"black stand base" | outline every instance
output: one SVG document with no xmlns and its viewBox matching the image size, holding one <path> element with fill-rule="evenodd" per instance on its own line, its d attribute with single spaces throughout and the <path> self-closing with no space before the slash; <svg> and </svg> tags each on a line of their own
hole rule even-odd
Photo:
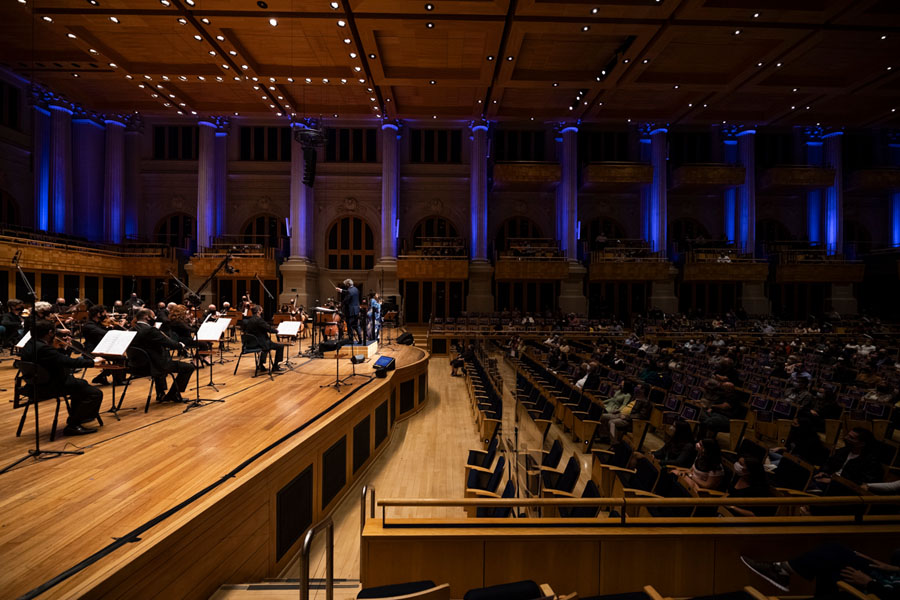
<svg viewBox="0 0 900 600">
<path fill-rule="evenodd" d="M 84 450 L 70 451 L 42 450 L 40 449 L 30 449 L 27 455 L 4 467 L 0 472 L 1 475 L 13 469 L 14 467 L 30 458 L 38 458 L 45 455 L 53 456 L 70 455 L 80 455 L 84 454 Z"/>
<path fill-rule="evenodd" d="M 212 380 L 212 363 L 215 361 L 210 361 L 210 382 L 202 387 L 199 383 L 199 376 L 200 368 L 195 368 L 196 388 L 195 386 L 196 398 L 186 406 L 183 413 L 189 412 L 191 409 L 203 406 L 205 405 L 202 403 L 211 403 L 215 402 L 224 403 L 225 399 L 199 398 L 199 392 L 200 388 L 209 386 L 213 387 L 217 392 L 218 390 Z M 193 362 L 197 364 L 198 352 L 195 348 Z M 221 386 L 225 384 L 217 384 Z"/>
</svg>

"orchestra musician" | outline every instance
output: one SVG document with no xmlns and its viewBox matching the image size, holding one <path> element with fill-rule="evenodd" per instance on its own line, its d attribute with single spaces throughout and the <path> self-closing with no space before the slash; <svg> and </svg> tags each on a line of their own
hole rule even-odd
<svg viewBox="0 0 900 600">
<path fill-rule="evenodd" d="M 4 344 L 10 343 L 13 344 L 17 343 L 24 333 L 24 320 L 21 314 L 24 306 L 21 300 L 14 298 L 7 301 L 8 311 L 3 313 L 0 319 L 1 336 Z"/>
<path fill-rule="evenodd" d="M 75 378 L 71 373 L 71 369 L 80 369 L 102 364 L 103 358 L 90 359 L 85 357 L 73 358 L 53 346 L 53 341 L 56 334 L 56 325 L 43 319 L 36 322 L 32 338 L 24 347 L 21 354 L 22 358 L 44 368 L 50 374 L 46 389 L 36 391 L 40 398 L 53 398 L 57 393 L 69 395 L 70 401 L 68 407 L 69 413 L 64 431 L 65 435 L 83 435 L 96 432 L 96 429 L 84 427 L 84 423 L 99 419 L 99 410 L 103 397 L 102 391 L 92 386 L 85 380 Z"/>
<path fill-rule="evenodd" d="M 257 305 L 253 305 L 249 308 L 250 316 L 242 320 L 242 329 L 245 334 L 249 334 L 255 336 L 264 352 L 260 353 L 258 369 L 263 371 L 266 370 L 264 364 L 265 358 L 269 351 L 274 350 L 275 355 L 273 359 L 272 368 L 272 372 L 278 372 L 284 370 L 279 366 L 283 358 L 284 348 L 283 344 L 271 341 L 269 337 L 269 333 L 277 333 L 277 329 L 264 321 L 261 317 L 261 307 Z"/>
<path fill-rule="evenodd" d="M 203 321 L 210 320 L 216 320 L 220 316 L 215 304 L 209 304 L 208 307 L 203 316 Z"/>
<path fill-rule="evenodd" d="M 370 329 L 370 339 L 379 340 L 381 325 L 381 306 L 380 295 L 376 292 L 370 293 L 368 316 L 368 325 Z"/>
<path fill-rule="evenodd" d="M 50 312 L 56 314 L 63 314 L 67 312 L 69 307 L 66 303 L 65 298 L 61 297 L 56 298 L 56 303 L 51 306 Z"/>
<path fill-rule="evenodd" d="M 242 312 L 242 316 L 246 318 L 251 315 L 251 310 L 252 304 L 250 301 L 248 296 L 244 295 L 241 300 L 241 307 L 240 311 Z"/>
<path fill-rule="evenodd" d="M 126 310 L 130 313 L 132 313 L 144 306 L 144 301 L 138 297 L 136 293 L 132 291 L 130 298 L 124 302 L 124 306 Z"/>
<path fill-rule="evenodd" d="M 210 346 L 209 342 L 197 342 L 194 337 L 198 330 L 195 321 L 185 305 L 177 305 L 171 310 L 169 321 L 170 331 L 167 335 L 187 347 L 208 350 Z M 198 356 L 198 362 L 203 365 L 209 365 L 208 361 L 203 356 Z"/>
<path fill-rule="evenodd" d="M 54 319 L 53 315 L 52 306 L 49 302 L 43 301 L 38 301 L 34 303 L 34 311 L 38 320 L 52 320 L 57 326 L 58 333 L 65 334 L 70 334 L 68 327 L 73 321 L 73 317 L 68 317 L 60 320 L 58 316 Z M 30 331 L 32 323 L 32 319 L 25 319 L 24 326 L 25 331 Z"/>
<path fill-rule="evenodd" d="M 169 401 L 178 402 L 184 401 L 180 393 L 185 391 L 194 371 L 194 366 L 188 363 L 171 359 L 167 349 L 183 349 L 183 345 L 173 340 L 155 328 L 152 324 L 156 317 L 153 310 L 142 308 L 136 312 L 134 329 L 137 333 L 131 345 L 148 353 L 151 365 L 150 373 L 153 378 L 156 389 L 156 401 L 161 402 Z M 167 391 L 166 375 L 169 373 L 177 374 L 174 388 Z"/>
<path fill-rule="evenodd" d="M 91 353 L 97 346 L 109 330 L 122 328 L 110 318 L 104 305 L 93 305 L 88 311 L 88 321 L 82 327 L 81 331 L 84 338 L 84 348 Z M 114 370 L 104 369 L 101 373 L 92 379 L 91 383 L 104 386 L 109 384 L 107 377 L 111 374 L 117 383 L 124 383 L 125 375 L 121 369 Z"/>
<path fill-rule="evenodd" d="M 336 287 L 335 290 L 341 293 L 341 308 L 344 316 L 347 322 L 348 333 L 347 334 L 351 344 L 355 338 L 361 345 L 363 342 L 361 332 L 359 326 L 359 307 L 360 301 L 358 289 L 355 287 L 352 279 L 348 278 L 343 281 L 344 288 Z"/>
</svg>

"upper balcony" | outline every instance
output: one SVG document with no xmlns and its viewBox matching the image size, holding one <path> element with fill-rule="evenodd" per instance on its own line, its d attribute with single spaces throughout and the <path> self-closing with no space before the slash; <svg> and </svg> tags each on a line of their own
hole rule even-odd
<svg viewBox="0 0 900 600">
<path fill-rule="evenodd" d="M 505 244 L 505 249 L 496 253 L 494 277 L 496 281 L 511 280 L 550 280 L 563 279 L 568 276 L 568 265 L 565 257 L 560 250 L 558 241 L 550 238 L 507 238 Z"/>
<path fill-rule="evenodd" d="M 860 283 L 864 278 L 865 266 L 862 261 L 848 260 L 844 255 L 836 254 L 829 255 L 822 244 L 809 244 L 804 247 L 803 243 L 772 242 L 766 245 L 766 252 L 775 259 L 775 283 Z"/>
<path fill-rule="evenodd" d="M 417 237 L 411 240 L 401 240 L 398 258 L 398 280 L 464 280 L 468 278 L 468 260 L 469 254 L 464 238 L 458 237 Z"/>
<path fill-rule="evenodd" d="M 581 191 L 588 192 L 598 192 L 617 193 L 638 191 L 642 186 L 652 183 L 653 175 L 653 168 L 650 164 L 634 162 L 597 162 L 586 165 L 582 172 L 582 186 Z"/>
<path fill-rule="evenodd" d="M 742 185 L 746 176 L 746 169 L 742 165 L 718 164 L 685 164 L 672 168 L 668 187 L 671 192 L 687 193 L 696 192 L 705 193 L 723 191 L 727 188 Z"/>
<path fill-rule="evenodd" d="M 759 178 L 759 191 L 769 193 L 798 193 L 821 188 L 825 188 L 833 185 L 835 177 L 835 169 L 804 165 L 779 165 L 764 170 Z"/>
<path fill-rule="evenodd" d="M 876 193 L 896 191 L 900 190 L 900 168 L 892 167 L 883 167 L 879 168 L 874 168 L 860 169 L 852 172 L 846 180 L 845 188 L 845 192 L 856 193 L 874 192 Z"/>
<path fill-rule="evenodd" d="M 658 281 L 668 279 L 671 274 L 672 264 L 660 254 L 652 251 L 648 243 L 643 240 L 598 240 L 594 241 L 593 250 L 590 255 L 589 278 L 591 282 L 620 281 Z"/>
<path fill-rule="evenodd" d="M 551 162 L 496 162 L 493 166 L 493 190 L 498 191 L 549 191 L 555 189 L 561 178 L 561 167 L 559 163 Z"/>
<path fill-rule="evenodd" d="M 767 261 L 754 259 L 752 254 L 742 254 L 732 248 L 696 248 L 685 254 L 685 261 L 683 271 L 683 281 L 712 282 L 765 281 L 768 277 L 769 271 L 769 265 Z"/>
</svg>

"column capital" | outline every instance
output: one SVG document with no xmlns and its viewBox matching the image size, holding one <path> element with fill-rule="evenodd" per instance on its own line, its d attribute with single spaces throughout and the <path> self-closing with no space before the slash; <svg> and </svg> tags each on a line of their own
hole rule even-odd
<svg viewBox="0 0 900 600">
<path fill-rule="evenodd" d="M 126 127 L 126 133 L 144 133 L 144 123 L 142 115 L 136 112 L 124 116 Z"/>
<path fill-rule="evenodd" d="M 477 119 L 469 122 L 468 125 L 469 129 L 473 131 L 473 132 L 477 130 L 489 131 L 491 124 L 490 120 L 484 119 Z"/>
<path fill-rule="evenodd" d="M 726 144 L 730 142 L 735 144 L 739 138 L 748 135 L 752 135 L 756 134 L 756 130 L 743 125 L 725 125 L 721 127 L 721 135 L 723 140 Z"/>
<path fill-rule="evenodd" d="M 900 147 L 900 129 L 891 129 L 884 132 L 889 147 Z"/>
<path fill-rule="evenodd" d="M 381 130 L 391 130 L 395 131 L 398 137 L 400 137 L 400 131 L 403 126 L 401 121 L 398 119 L 393 119 L 386 118 L 382 119 Z"/>
<path fill-rule="evenodd" d="M 567 133 L 577 133 L 579 127 L 580 121 L 568 122 L 563 121 L 558 123 L 554 125 L 554 130 L 556 134 L 561 135 Z"/>
<path fill-rule="evenodd" d="M 79 107 L 67 98 L 43 87 L 33 83 L 28 89 L 27 100 L 29 104 L 46 112 L 51 108 L 56 108 L 74 113 Z"/>
<path fill-rule="evenodd" d="M 638 131 L 642 138 L 649 138 L 655 134 L 662 133 L 667 133 L 669 123 L 660 124 L 649 122 L 638 124 Z"/>
<path fill-rule="evenodd" d="M 212 115 L 198 120 L 198 124 L 202 126 L 207 126 L 213 128 L 217 134 L 227 134 L 230 130 L 231 121 L 228 117 L 219 115 Z"/>
</svg>

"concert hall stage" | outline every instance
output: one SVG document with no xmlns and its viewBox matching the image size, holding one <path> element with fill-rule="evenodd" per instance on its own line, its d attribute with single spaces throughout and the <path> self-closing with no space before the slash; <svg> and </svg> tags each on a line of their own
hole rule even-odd
<svg viewBox="0 0 900 600">
<path fill-rule="evenodd" d="M 320 386 L 335 382 L 335 360 L 298 358 L 292 348 L 293 370 L 253 378 L 253 356 L 244 356 L 237 375 L 232 375 L 237 353 L 226 353 L 227 364 L 214 364 L 213 379 L 222 386 L 200 388 L 200 397 L 224 399 L 224 403 L 209 403 L 185 413 L 185 405 L 151 403 L 149 414 L 143 412 L 150 381 L 142 378 L 130 388 L 124 402 L 120 422 L 110 413 L 103 413 L 104 426 L 95 434 L 77 437 L 62 436 L 66 408 L 61 409 L 59 435 L 54 443 L 48 440 L 55 402 L 41 402 L 41 449 L 84 449 L 84 455 L 27 460 L 0 477 L 0 588 L 2 597 L 19 597 L 35 590 L 39 598 L 208 598 L 223 583 L 254 581 L 277 575 L 298 550 L 303 531 L 327 513 L 390 440 L 394 422 L 417 412 L 427 398 L 427 352 L 411 345 L 382 348 L 379 354 L 396 357 L 396 368 L 383 379 L 371 377 L 373 359 L 356 367 L 356 375 L 338 389 Z M 0 468 L 27 454 L 34 443 L 34 422 L 30 412 L 21 438 L 14 437 L 21 411 L 12 409 L 14 367 L 7 358 L 0 366 L 0 385 L 5 407 L 0 415 Z M 350 360 L 339 360 L 341 378 L 351 375 Z M 111 387 L 105 386 L 103 411 L 109 408 Z M 208 366 L 200 373 L 200 385 L 210 382 Z M 194 380 L 184 397 L 194 399 Z"/>
</svg>

